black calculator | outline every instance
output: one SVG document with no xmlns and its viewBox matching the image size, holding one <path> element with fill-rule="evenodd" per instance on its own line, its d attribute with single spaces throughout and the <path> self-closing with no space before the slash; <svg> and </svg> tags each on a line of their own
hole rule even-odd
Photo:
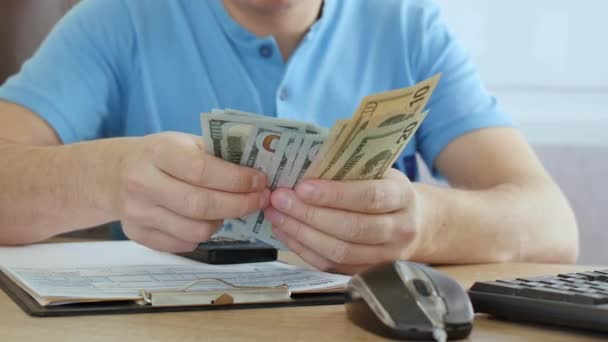
<svg viewBox="0 0 608 342">
<path fill-rule="evenodd" d="M 254 239 L 248 240 L 241 240 L 222 237 L 223 238 L 212 238 L 211 240 L 201 243 L 193 252 L 177 253 L 177 255 L 205 263 L 212 264 L 232 264 L 262 262 L 273 261 L 277 260 L 278 254 L 277 249 L 270 245 Z"/>
</svg>

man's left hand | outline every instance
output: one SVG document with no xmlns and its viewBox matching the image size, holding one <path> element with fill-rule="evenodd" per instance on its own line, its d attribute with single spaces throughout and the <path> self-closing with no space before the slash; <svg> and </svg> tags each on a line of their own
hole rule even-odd
<svg viewBox="0 0 608 342">
<path fill-rule="evenodd" d="M 345 181 L 306 180 L 294 189 L 276 189 L 271 196 L 271 204 L 265 210 L 265 216 L 273 225 L 274 235 L 282 241 L 305 261 L 320 270 L 350 274 L 359 272 L 377 263 L 401 259 L 408 259 L 413 253 L 419 237 L 420 217 L 419 205 L 414 187 L 404 174 L 394 169 L 388 169 L 383 180 Z"/>
</svg>

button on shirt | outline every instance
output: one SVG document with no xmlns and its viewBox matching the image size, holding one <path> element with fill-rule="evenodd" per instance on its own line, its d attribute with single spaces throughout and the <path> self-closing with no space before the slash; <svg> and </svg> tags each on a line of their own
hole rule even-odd
<svg viewBox="0 0 608 342">
<path fill-rule="evenodd" d="M 395 165 L 415 180 L 417 168 L 414 155 L 417 150 L 431 167 L 440 150 L 454 139 L 470 131 L 486 127 L 511 125 L 511 122 L 481 84 L 477 73 L 462 47 L 455 41 L 441 20 L 438 7 L 427 0 L 347 1 L 325 0 L 321 18 L 314 23 L 293 55 L 285 62 L 273 37 L 257 37 L 238 24 L 227 12 L 220 0 L 193 1 L 189 0 L 156 1 L 134 0 L 88 0 L 78 4 L 56 27 L 34 57 L 25 64 L 21 72 L 7 81 L 0 89 L 0 98 L 27 107 L 45 119 L 56 131 L 64 143 L 118 136 L 138 136 L 170 130 L 200 134 L 199 113 L 227 107 L 283 118 L 308 121 L 329 127 L 338 119 L 349 118 L 362 98 L 369 94 L 412 85 L 437 73 L 442 73 L 442 79 L 428 106 L 432 111 Z"/>
<path fill-rule="evenodd" d="M 281 101 L 285 101 L 288 100 L 288 92 L 285 86 L 283 86 L 279 88 L 279 98 Z"/>
<path fill-rule="evenodd" d="M 265 58 L 269 58 L 272 57 L 273 52 L 272 47 L 271 45 L 265 45 L 267 44 L 260 46 L 259 52 L 261 57 Z"/>
</svg>

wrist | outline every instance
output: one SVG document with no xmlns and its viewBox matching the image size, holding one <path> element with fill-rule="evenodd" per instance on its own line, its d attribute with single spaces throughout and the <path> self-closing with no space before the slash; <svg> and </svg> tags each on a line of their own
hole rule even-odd
<svg viewBox="0 0 608 342">
<path fill-rule="evenodd" d="M 114 139 L 105 139 L 79 144 L 73 145 L 73 148 L 78 150 L 67 152 L 78 156 L 84 160 L 84 172 L 78 172 L 83 176 L 79 181 L 79 187 L 81 192 L 90 194 L 88 197 L 91 207 L 97 211 L 99 216 L 104 218 L 104 221 L 115 221 L 119 219 L 122 206 L 122 194 L 125 163 L 129 160 L 128 156 L 138 138 L 116 138 Z"/>
<path fill-rule="evenodd" d="M 445 238 L 448 235 L 443 232 L 446 228 L 446 218 L 447 212 L 443 204 L 442 197 L 439 196 L 437 187 L 431 185 L 420 183 L 413 183 L 414 190 L 416 194 L 415 207 L 416 217 L 415 222 L 416 236 L 411 246 L 412 250 L 410 259 L 422 262 L 429 262 L 436 260 L 444 244 L 446 243 Z"/>
</svg>

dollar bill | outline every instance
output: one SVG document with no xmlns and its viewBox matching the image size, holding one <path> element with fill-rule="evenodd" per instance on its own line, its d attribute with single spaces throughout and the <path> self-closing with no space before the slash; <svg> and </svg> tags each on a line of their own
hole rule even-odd
<svg viewBox="0 0 608 342">
<path fill-rule="evenodd" d="M 258 133 L 258 137 L 252 140 L 258 141 L 262 145 L 259 149 L 272 149 L 272 156 L 270 160 L 266 159 L 270 154 L 266 151 L 261 153 L 257 152 L 257 159 L 261 159 L 261 161 L 249 161 L 249 164 L 257 168 L 256 165 L 270 165 L 267 171 L 265 171 L 268 178 L 268 184 L 271 190 L 275 189 L 289 159 L 295 159 L 288 154 L 298 154 L 294 147 L 301 142 L 302 136 L 293 131 L 282 132 L 276 145 L 272 147 L 265 147 L 263 146 L 272 144 L 263 142 L 270 136 L 274 137 L 271 132 L 261 129 Z M 276 246 L 277 239 L 272 238 L 272 226 L 264 217 L 264 212 L 261 210 L 245 218 L 246 223 L 244 229 L 249 231 L 249 235 L 274 246 Z M 251 153 L 249 159 L 254 158 L 255 153 Z"/>
<path fill-rule="evenodd" d="M 322 144 L 319 151 L 315 153 L 315 157 L 311 164 L 307 165 L 303 177 L 295 177 L 298 178 L 308 179 L 313 178 L 318 178 L 324 165 L 322 161 L 325 157 L 338 141 L 340 136 L 342 135 L 349 123 L 349 120 L 346 119 L 342 120 L 337 120 L 334 124 L 328 136 Z"/>
<path fill-rule="evenodd" d="M 230 117 L 233 121 L 254 125 L 269 125 L 291 130 L 295 130 L 304 133 L 319 132 L 323 130 L 323 129 L 313 124 L 299 121 L 263 116 L 233 109 L 227 109 L 223 110 L 216 110 L 212 113 Z"/>
<path fill-rule="evenodd" d="M 393 159 L 388 162 L 383 169 L 385 170 L 392 166 L 401 155 L 403 151 L 407 146 L 422 123 L 427 116 L 430 112 L 430 110 L 427 110 L 420 114 L 419 113 L 419 117 L 418 121 L 413 123 L 409 126 L 404 129 L 403 135 L 403 139 L 399 142 L 397 148 L 398 152 L 394 155 Z"/>
<path fill-rule="evenodd" d="M 234 109 L 228 108 L 225 109 L 214 109 L 213 108 L 212 113 L 228 115 L 239 116 L 251 118 L 261 118 L 262 116 L 252 113 Z"/>
<path fill-rule="evenodd" d="M 440 75 L 436 75 L 409 88 L 395 90 L 373 95 L 367 96 L 363 99 L 355 115 L 339 136 L 336 141 L 324 155 L 323 159 L 318 161 L 323 165 L 315 165 L 315 177 L 324 178 L 325 174 L 330 171 L 334 164 L 339 160 L 350 144 L 353 139 L 363 130 L 391 125 L 393 122 L 397 122 L 404 116 L 419 113 L 424 109 L 439 81 Z"/>
<path fill-rule="evenodd" d="M 340 180 L 355 180 L 376 179 L 381 178 L 386 170 L 401 153 L 414 134 L 417 129 L 428 112 L 416 114 L 411 114 L 405 117 L 400 121 L 387 126 L 367 129 L 358 134 L 334 165 L 324 175 L 321 179 Z"/>
<path fill-rule="evenodd" d="M 227 118 L 222 118 L 214 116 L 210 113 L 201 113 L 201 121 L 203 136 L 204 141 L 207 152 L 219 158 L 222 158 L 222 148 L 221 150 L 222 142 L 222 129 L 223 125 L 234 123 Z"/>
<path fill-rule="evenodd" d="M 276 127 L 268 126 L 259 126 L 254 129 L 255 132 L 252 135 L 246 146 L 241 158 L 240 165 L 254 168 L 265 173 L 267 177 L 268 185 L 271 181 L 273 176 L 272 171 L 273 161 L 281 140 L 281 136 L 288 131 Z"/>
<path fill-rule="evenodd" d="M 221 158 L 236 164 L 239 164 L 242 158 L 243 153 L 251 137 L 255 133 L 257 126 L 249 124 L 237 123 L 230 124 L 226 124 L 222 126 L 222 135 L 220 151 L 221 151 Z"/>
<path fill-rule="evenodd" d="M 303 133 L 318 132 L 323 132 L 323 129 L 312 124 L 290 120 L 271 118 L 240 111 L 232 110 L 219 110 L 215 109 L 210 113 L 201 113 L 201 119 L 202 129 L 204 133 L 203 137 L 208 152 L 220 158 L 232 161 L 236 160 L 237 156 L 243 153 L 236 148 L 246 146 L 245 141 L 248 142 L 248 138 L 252 136 L 255 128 L 263 126 L 298 131 Z M 234 151 L 234 156 L 229 153 Z"/>
<path fill-rule="evenodd" d="M 322 147 L 326 140 L 326 138 L 321 136 L 315 136 L 309 135 L 304 140 L 292 167 L 289 173 L 283 179 L 279 181 L 280 186 L 283 187 L 294 188 L 297 183 L 303 178 L 310 166 L 320 153 Z"/>
<path fill-rule="evenodd" d="M 294 134 L 288 138 L 287 146 L 282 154 L 277 154 L 277 157 L 275 161 L 278 165 L 277 165 L 273 181 L 270 185 L 270 189 L 273 190 L 279 187 L 288 187 L 287 180 L 298 156 L 301 152 L 303 148 L 303 140 L 311 136 L 322 138 L 316 135 L 308 135 Z"/>
</svg>

